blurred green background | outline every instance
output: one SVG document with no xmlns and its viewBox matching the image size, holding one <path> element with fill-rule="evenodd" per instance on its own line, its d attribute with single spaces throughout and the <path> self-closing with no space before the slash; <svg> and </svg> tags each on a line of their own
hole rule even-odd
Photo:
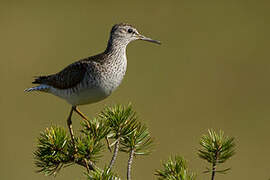
<svg viewBox="0 0 270 180">
<path fill-rule="evenodd" d="M 122 84 L 112 96 L 99 103 L 80 107 L 82 111 L 90 117 L 96 115 L 104 106 L 118 103 L 125 104 L 132 102 L 141 119 L 147 123 L 156 143 L 155 152 L 150 156 L 135 158 L 133 169 L 133 179 L 154 179 L 154 170 L 161 167 L 160 162 L 173 154 L 183 155 L 188 161 L 190 168 L 198 173 L 198 179 L 210 179 L 208 175 L 202 174 L 208 164 L 196 156 L 199 138 L 208 128 L 223 129 L 227 135 L 236 137 L 237 154 L 223 166 L 233 168 L 227 175 L 217 175 L 217 179 L 270 179 L 270 145 L 269 141 L 270 111 L 269 79 L 270 75 L 269 47 L 270 37 L 270 5 L 269 1 L 232 0 L 212 1 L 208 0 L 148 1 L 92 1 L 88 0 L 68 1 L 38 1 L 0 0 L 0 75 L 1 149 L 0 179 L 55 179 L 35 173 L 32 153 L 35 148 L 39 132 L 54 124 L 66 126 L 66 119 L 71 105 L 49 94 L 23 93 L 24 89 L 30 87 L 34 76 L 57 72 L 74 61 L 103 51 L 106 45 L 111 27 L 115 23 L 124 22 L 133 23 L 142 34 L 162 41 L 162 46 L 140 41 L 131 43 L 127 48 L 128 62 L 128 71 Z M 56 180 L 85 179 L 82 173 L 85 169 L 69 167 L 60 172 Z M 127 155 L 121 154 L 117 164 L 120 175 L 124 180 Z M 73 119 L 75 130 L 78 130 L 80 119 L 76 114 Z M 103 166 L 109 156 L 108 153 L 99 165 Z"/>
</svg>

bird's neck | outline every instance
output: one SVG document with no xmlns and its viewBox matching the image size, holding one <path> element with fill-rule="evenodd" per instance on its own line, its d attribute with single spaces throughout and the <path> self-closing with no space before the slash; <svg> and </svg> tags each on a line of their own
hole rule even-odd
<svg viewBox="0 0 270 180">
<path fill-rule="evenodd" d="M 105 53 L 112 55 L 125 55 L 127 44 L 130 42 L 120 39 L 115 39 L 111 37 L 110 38 L 108 42 L 107 47 L 105 51 Z"/>
</svg>

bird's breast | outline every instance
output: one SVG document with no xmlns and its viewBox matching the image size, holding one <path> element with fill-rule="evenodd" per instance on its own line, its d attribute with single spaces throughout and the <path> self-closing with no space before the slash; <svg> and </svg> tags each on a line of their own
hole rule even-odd
<svg viewBox="0 0 270 180">
<path fill-rule="evenodd" d="M 97 66 L 95 70 L 89 68 L 89 69 L 81 87 L 76 95 L 77 96 L 75 100 L 79 102 L 73 102 L 73 104 L 87 104 L 99 101 L 104 99 L 110 95 L 121 83 L 124 77 L 126 71 L 127 65 L 126 57 L 125 59 L 122 59 L 122 61 L 102 66 Z"/>
<path fill-rule="evenodd" d="M 122 58 L 107 64 L 105 64 L 101 67 L 98 67 L 97 69 L 97 73 L 89 73 L 89 81 L 92 81 L 88 83 L 91 84 L 95 83 L 94 84 L 94 86 L 101 90 L 106 95 L 110 95 L 121 83 L 123 79 L 126 72 L 127 66 L 127 61 L 125 56 Z"/>
</svg>

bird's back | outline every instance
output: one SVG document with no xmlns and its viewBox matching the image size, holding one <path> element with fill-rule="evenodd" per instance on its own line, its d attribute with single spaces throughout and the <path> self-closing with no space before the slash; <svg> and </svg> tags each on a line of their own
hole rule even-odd
<svg viewBox="0 0 270 180">
<path fill-rule="evenodd" d="M 93 56 L 83 59 L 71 64 L 58 73 L 46 76 L 40 76 L 33 81 L 33 84 L 41 84 L 33 89 L 34 88 L 29 88 L 27 91 L 35 90 L 48 92 L 67 100 L 71 104 L 75 105 L 92 103 L 103 99 L 110 95 L 120 84 L 124 76 L 126 69 L 127 64 L 125 55 L 116 57 L 112 55 L 104 53 L 103 53 Z"/>
</svg>

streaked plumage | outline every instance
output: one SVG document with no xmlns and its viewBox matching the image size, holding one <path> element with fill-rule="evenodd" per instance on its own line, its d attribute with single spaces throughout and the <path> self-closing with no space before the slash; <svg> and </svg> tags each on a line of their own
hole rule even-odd
<svg viewBox="0 0 270 180">
<path fill-rule="evenodd" d="M 33 81 L 33 84 L 39 84 L 41 85 L 24 90 L 28 92 L 33 91 L 40 91 L 50 93 L 64 99 L 73 106 L 92 103 L 99 101 L 109 96 L 120 84 L 125 74 L 127 66 L 126 47 L 129 42 L 139 39 L 159 43 L 158 41 L 154 41 L 139 34 L 137 30 L 131 25 L 121 23 L 114 25 L 111 31 L 110 36 L 106 50 L 103 53 L 80 60 L 68 66 L 58 73 L 46 76 L 40 76 Z"/>
</svg>

